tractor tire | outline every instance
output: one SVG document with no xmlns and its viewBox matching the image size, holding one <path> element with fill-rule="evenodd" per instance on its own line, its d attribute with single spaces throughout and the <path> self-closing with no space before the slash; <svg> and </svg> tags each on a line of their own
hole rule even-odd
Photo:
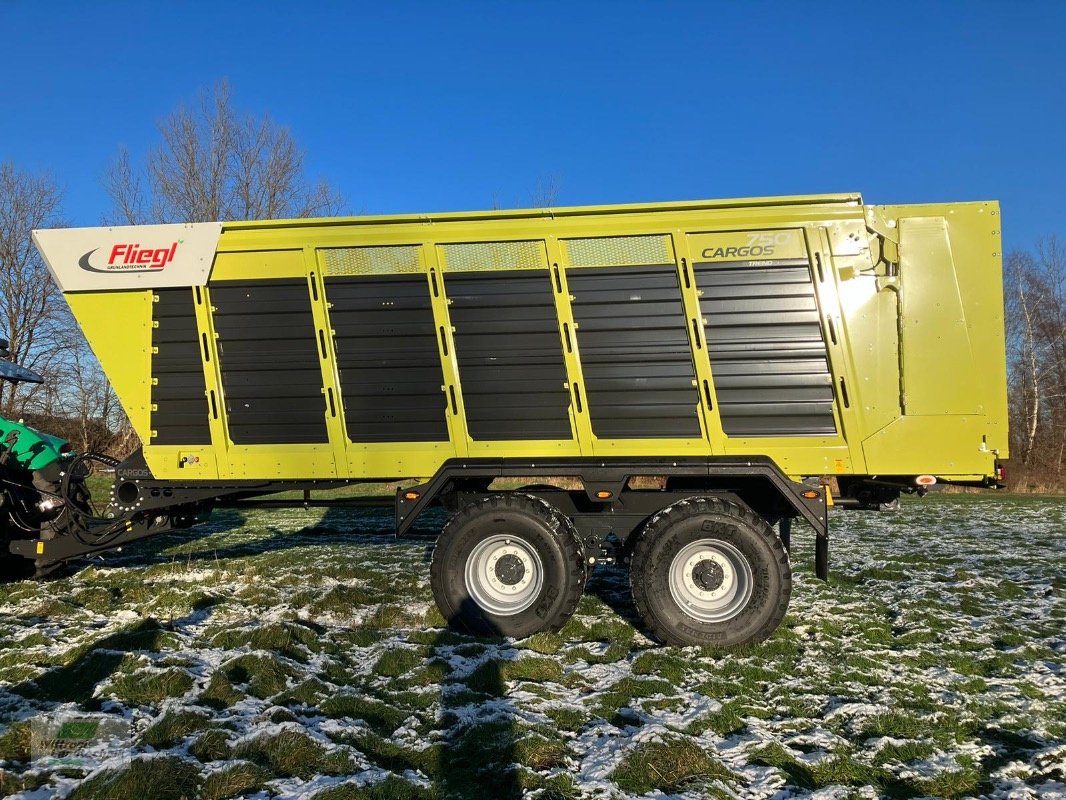
<svg viewBox="0 0 1066 800">
<path fill-rule="evenodd" d="M 789 603 L 792 582 L 790 564 L 784 547 L 767 522 L 748 508 L 723 499 L 698 497 L 680 501 L 657 513 L 637 536 L 631 564 L 631 586 L 636 607 L 647 628 L 660 640 L 671 645 L 699 645 L 738 647 L 768 639 L 784 617 Z"/>
<path fill-rule="evenodd" d="M 477 635 L 523 638 L 544 630 L 559 630 L 574 613 L 584 589 L 586 573 L 582 549 L 569 520 L 543 499 L 523 494 L 497 494 L 468 505 L 451 517 L 438 540 L 431 559 L 431 587 L 439 610 L 452 627 Z"/>
</svg>

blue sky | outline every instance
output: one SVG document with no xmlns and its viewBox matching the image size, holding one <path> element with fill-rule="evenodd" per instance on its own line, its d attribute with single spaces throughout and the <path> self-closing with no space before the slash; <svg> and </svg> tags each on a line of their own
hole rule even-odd
<svg viewBox="0 0 1066 800">
<path fill-rule="evenodd" d="M 875 203 L 999 199 L 1003 204 L 1006 248 L 1031 247 L 1040 236 L 1066 233 L 1061 206 L 1066 190 L 1066 2 L 720 3 L 555 2 L 523 3 L 16 2 L 0 0 L 0 159 L 54 175 L 66 191 L 65 213 L 73 224 L 96 225 L 110 207 L 99 178 L 121 144 L 137 155 L 156 142 L 155 121 L 221 78 L 229 78 L 238 108 L 270 116 L 291 129 L 306 152 L 310 175 L 327 179 L 342 191 L 352 212 L 380 213 L 446 211 L 526 204 L 539 181 L 557 178 L 560 205 L 857 191 Z"/>
</svg>

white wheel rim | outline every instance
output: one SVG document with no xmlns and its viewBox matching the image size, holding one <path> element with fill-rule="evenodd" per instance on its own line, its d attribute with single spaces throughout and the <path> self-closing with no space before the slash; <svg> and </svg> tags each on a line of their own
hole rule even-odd
<svg viewBox="0 0 1066 800">
<path fill-rule="evenodd" d="M 494 535 L 478 543 L 466 561 L 465 576 L 467 590 L 473 600 L 484 610 L 499 616 L 512 616 L 529 608 L 539 595 L 542 587 L 544 570 L 539 556 L 528 543 L 514 536 L 504 535 Z"/>
<path fill-rule="evenodd" d="M 669 587 L 672 598 L 685 614 L 700 622 L 719 623 L 736 617 L 747 606 L 752 594 L 753 574 L 749 562 L 735 546 L 720 540 L 704 539 L 689 543 L 672 560 L 669 571 Z"/>
</svg>

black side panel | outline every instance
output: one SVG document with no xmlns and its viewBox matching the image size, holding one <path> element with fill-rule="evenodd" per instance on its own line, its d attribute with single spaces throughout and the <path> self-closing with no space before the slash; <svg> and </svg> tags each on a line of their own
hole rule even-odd
<svg viewBox="0 0 1066 800">
<path fill-rule="evenodd" d="M 703 263 L 694 265 L 697 285 L 703 292 L 701 311 L 707 321 L 706 339 L 724 433 L 735 436 L 835 435 L 836 429 L 833 414 L 833 389 L 809 265 L 804 259 L 772 262 Z"/>
<path fill-rule="evenodd" d="M 573 297 L 573 312 L 579 328 L 577 333 L 592 429 L 598 438 L 700 438 L 702 434 L 697 413 L 699 397 L 693 383 L 695 376 L 679 283 L 675 265 L 620 268 L 584 268 L 568 270 L 567 279 Z"/>
<path fill-rule="evenodd" d="M 396 275 L 387 277 L 332 277 L 325 280 L 327 300 L 331 303 L 330 323 L 335 332 L 334 342 L 343 396 L 347 435 L 352 442 L 415 441 L 447 441 L 448 435 L 444 396 L 441 389 L 443 377 L 427 280 L 424 275 Z"/>
<path fill-rule="evenodd" d="M 551 282 L 548 270 L 510 270 L 479 273 L 451 273 L 445 277 L 465 408 L 469 433 L 475 441 L 572 439 L 566 373 Z"/>
<path fill-rule="evenodd" d="M 219 281 L 210 285 L 214 326 L 217 334 L 221 372 L 231 439 L 239 444 L 326 443 L 325 404 L 309 290 L 305 281 L 298 279 L 273 279 L 254 281 Z"/>
<path fill-rule="evenodd" d="M 155 408 L 151 416 L 151 427 L 156 433 L 150 444 L 167 445 L 210 445 L 209 413 L 192 289 L 186 288 L 164 288 L 153 290 L 159 299 L 153 304 L 153 320 L 157 324 L 152 333 L 152 346 L 158 350 L 152 356 L 152 376 L 158 381 L 152 388 L 151 401 Z"/>
</svg>

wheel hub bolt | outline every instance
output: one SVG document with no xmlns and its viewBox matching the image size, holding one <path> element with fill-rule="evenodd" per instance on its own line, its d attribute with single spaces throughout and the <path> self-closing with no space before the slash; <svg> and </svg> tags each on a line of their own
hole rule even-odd
<svg viewBox="0 0 1066 800">
<path fill-rule="evenodd" d="M 525 574 L 525 567 L 522 561 L 518 556 L 511 554 L 505 554 L 496 561 L 494 568 L 496 578 L 502 583 L 509 586 L 515 585 L 521 581 Z"/>
<path fill-rule="evenodd" d="M 702 560 L 693 568 L 692 575 L 693 582 L 701 589 L 705 591 L 713 591 L 721 587 L 724 581 L 724 572 L 721 566 L 713 560 L 709 559 Z"/>
</svg>

